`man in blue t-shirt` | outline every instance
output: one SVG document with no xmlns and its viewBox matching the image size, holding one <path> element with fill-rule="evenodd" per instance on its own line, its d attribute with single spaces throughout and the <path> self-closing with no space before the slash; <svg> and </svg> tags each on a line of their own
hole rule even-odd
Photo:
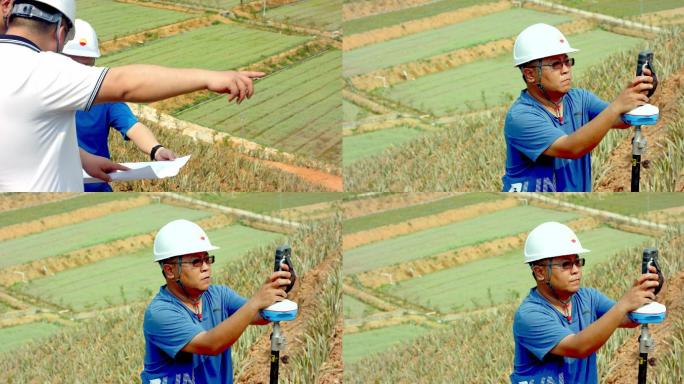
<svg viewBox="0 0 684 384">
<path fill-rule="evenodd" d="M 198 225 L 186 220 L 175 220 L 161 228 L 154 240 L 154 260 L 160 264 L 166 284 L 162 286 L 145 311 L 143 329 L 145 340 L 145 353 L 144 368 L 141 374 L 142 384 L 170 384 L 177 383 L 190 384 L 219 383 L 233 383 L 231 347 L 250 324 L 261 325 L 269 324 L 259 314 L 260 310 L 286 297 L 284 286 L 290 285 L 290 274 L 287 265 L 283 266 L 284 271 L 274 272 L 251 299 L 245 299 L 228 287 L 211 285 L 211 265 L 215 258 L 207 253 L 218 248 L 211 244 L 207 235 Z"/>
<path fill-rule="evenodd" d="M 132 140 L 142 152 L 149 154 L 152 161 L 174 160 L 176 157 L 174 153 L 160 144 L 152 132 L 136 118 L 128 106 L 121 102 L 96 104 L 88 111 L 76 111 L 76 128 L 79 147 L 91 154 L 111 159 L 108 144 L 108 139 L 110 128 L 117 130 L 122 136 L 124 140 Z M 80 19 L 76 19 L 74 25 L 74 38 L 65 43 L 62 53 L 82 64 L 94 67 L 96 59 L 100 57 L 100 52 L 97 34 L 89 23 Z M 111 192 L 112 188 L 109 183 L 84 183 L 84 192 Z"/>
<path fill-rule="evenodd" d="M 658 275 L 654 273 L 641 275 L 630 290 L 616 303 L 594 288 L 581 288 L 582 267 L 586 260 L 578 256 L 589 251 L 583 248 L 574 232 L 568 226 L 555 222 L 548 222 L 535 227 L 528 236 L 524 247 L 525 263 L 530 265 L 536 285 L 522 302 L 515 314 L 513 328 L 515 347 L 514 369 L 510 377 L 512 384 L 571 383 L 598 384 L 598 377 L 595 352 L 603 345 L 618 327 L 637 327 L 627 316 L 628 313 L 656 299 L 653 291 L 658 284 Z M 655 273 L 655 267 L 650 266 L 650 271 Z"/>
<path fill-rule="evenodd" d="M 648 102 L 647 91 L 653 88 L 653 80 L 648 69 L 644 69 L 645 76 L 635 77 L 611 104 L 600 99 L 589 91 L 571 88 L 572 70 L 575 60 L 566 54 L 579 51 L 571 47 L 563 34 L 555 27 L 545 24 L 535 24 L 522 31 L 516 40 L 513 52 L 515 66 L 521 70 L 526 87 L 508 111 L 505 121 L 504 134 L 507 146 L 507 154 L 505 174 L 502 178 L 503 191 L 514 192 L 528 191 L 533 192 L 559 191 L 564 192 L 588 192 L 592 190 L 591 163 L 590 151 L 597 146 L 611 128 L 625 129 L 630 126 L 621 121 L 621 115 Z"/>
</svg>

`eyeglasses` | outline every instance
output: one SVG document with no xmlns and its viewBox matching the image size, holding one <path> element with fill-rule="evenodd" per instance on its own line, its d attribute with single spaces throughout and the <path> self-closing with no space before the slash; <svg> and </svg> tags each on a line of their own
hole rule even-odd
<svg viewBox="0 0 684 384">
<path fill-rule="evenodd" d="M 575 58 L 567 58 L 569 59 L 561 60 L 557 60 L 550 63 L 545 64 L 541 64 L 541 66 L 546 66 L 551 67 L 554 71 L 558 71 L 562 69 L 564 65 L 569 67 L 570 68 L 575 65 Z"/>
<path fill-rule="evenodd" d="M 198 268 L 202 266 L 205 262 L 209 265 L 213 264 L 215 261 L 215 256 L 211 255 L 212 256 L 208 256 L 200 258 L 196 258 L 190 261 L 182 261 L 179 263 L 184 264 L 192 264 L 194 268 Z M 178 264 L 178 262 L 176 263 L 170 263 L 173 264 Z"/>
<path fill-rule="evenodd" d="M 578 267 L 579 268 L 584 266 L 585 264 L 585 258 L 577 258 L 579 259 L 571 260 L 566 260 L 562 262 L 558 263 L 551 263 L 541 264 L 539 265 L 548 266 L 559 266 L 564 270 L 571 270 L 573 266 L 573 265 Z"/>
</svg>

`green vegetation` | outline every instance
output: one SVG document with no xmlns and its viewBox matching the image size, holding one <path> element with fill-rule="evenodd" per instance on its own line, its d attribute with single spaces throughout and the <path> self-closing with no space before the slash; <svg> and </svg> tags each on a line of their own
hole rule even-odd
<svg viewBox="0 0 684 384">
<path fill-rule="evenodd" d="M 234 208 L 246 210 L 258 213 L 271 213 L 280 210 L 319 203 L 336 201 L 349 194 L 343 193 L 317 192 L 304 193 L 292 192 L 281 192 L 277 193 L 261 192 L 242 192 L 240 193 L 196 193 L 190 196 L 197 199 Z"/>
<path fill-rule="evenodd" d="M 375 313 L 379 311 L 378 309 L 363 302 L 350 295 L 343 295 L 344 309 L 344 319 L 351 319 L 362 318 L 368 315 Z"/>
<path fill-rule="evenodd" d="M 446 269 L 399 283 L 391 288 L 391 294 L 406 300 L 444 312 L 486 307 L 524 298 L 534 284 L 529 267 L 523 263 L 523 249 L 517 249 L 498 256 L 488 257 L 459 266 Z M 651 239 L 646 236 L 617 230 L 607 227 L 601 227 L 577 234 L 583 246 L 592 252 L 580 256 L 588 260 L 583 272 L 589 272 L 616 253 L 642 245 Z"/>
<path fill-rule="evenodd" d="M 342 100 L 343 118 L 345 122 L 357 121 L 374 114 L 374 113 L 364 108 L 359 106 L 352 102 L 344 99 Z"/>
<path fill-rule="evenodd" d="M 11 266 L 65 253 L 98 244 L 158 230 L 161 226 L 174 219 L 184 218 L 190 220 L 195 220 L 210 216 L 210 213 L 162 204 L 152 204 L 121 212 L 117 212 L 110 215 L 74 224 L 56 228 L 11 240 L 0 242 L 0 268 Z"/>
<path fill-rule="evenodd" d="M 420 129 L 407 126 L 385 129 L 357 135 L 343 137 L 343 166 L 347 166 L 361 159 L 366 158 L 382 153 L 385 149 L 398 146 L 415 138 L 425 133 Z"/>
<path fill-rule="evenodd" d="M 549 0 L 570 7 L 586 10 L 592 12 L 605 14 L 617 17 L 637 16 L 643 13 L 647 13 L 682 7 L 682 0 L 650 0 L 646 1 L 640 0 L 603 0 L 599 1 L 591 0 Z"/>
<path fill-rule="evenodd" d="M 42 322 L 36 322 L 1 328 L 0 329 L 0 353 L 9 351 L 24 345 L 31 341 L 37 341 L 52 335 L 58 331 L 60 326 L 52 323 Z"/>
<path fill-rule="evenodd" d="M 298 25 L 331 31 L 337 30 L 341 27 L 342 13 L 342 0 L 308 0 L 306 1 L 299 1 L 272 9 L 267 9 L 266 18 L 290 24 Z"/>
<path fill-rule="evenodd" d="M 575 213 L 555 211 L 531 206 L 520 206 L 479 216 L 473 219 L 454 223 L 409 234 L 383 241 L 373 243 L 349 250 L 344 255 L 344 274 L 351 274 L 370 270 L 381 267 L 431 256 L 467 245 L 472 245 L 502 237 L 518 234 L 530 230 L 542 222 L 551 220 L 562 222 L 577 218 Z"/>
<path fill-rule="evenodd" d="M 87 194 L 83 194 L 62 200 L 15 210 L 0 212 L 0 223 L 5 226 L 42 219 L 48 216 L 56 215 L 83 208 L 103 203 L 127 199 L 131 199 L 137 197 L 138 193 L 124 194 L 106 194 L 91 193 Z"/>
<path fill-rule="evenodd" d="M 194 15 L 181 12 L 135 5 L 109 0 L 78 0 L 78 17 L 90 23 L 96 31 L 100 42 L 137 33 L 190 19 Z"/>
<path fill-rule="evenodd" d="M 544 13 L 527 9 L 512 9 L 468 20 L 444 27 L 429 30 L 409 35 L 345 52 L 343 75 L 348 77 L 369 72 L 376 69 L 391 67 L 399 64 L 427 58 L 452 51 L 496 40 L 515 36 L 528 25 L 543 19 L 547 24 L 558 24 L 571 20 L 570 17 L 560 15 Z"/>
<path fill-rule="evenodd" d="M 366 356 L 385 350 L 389 347 L 408 343 L 414 338 L 428 331 L 426 327 L 410 324 L 399 325 L 343 335 L 343 359 L 346 364 L 351 364 Z"/>
<path fill-rule="evenodd" d="M 606 211 L 614 212 L 619 214 L 636 216 L 647 212 L 681 206 L 684 202 L 683 198 L 680 193 L 671 192 L 664 193 L 643 192 L 637 195 L 625 193 L 602 193 L 580 194 L 555 194 L 555 198 L 567 201 L 571 203 Z"/>
<path fill-rule="evenodd" d="M 331 50 L 321 55 L 307 60 L 291 68 L 274 74 L 256 83 L 256 91 L 252 99 L 241 105 L 231 104 L 227 106 L 224 96 L 183 111 L 179 114 L 178 118 L 251 140 L 260 144 L 303 156 L 326 160 L 338 165 L 341 154 L 341 82 L 339 76 L 341 64 L 341 51 Z"/>
<path fill-rule="evenodd" d="M 394 224 L 420 217 L 438 214 L 445 211 L 464 207 L 470 205 L 479 203 L 490 202 L 506 198 L 502 194 L 494 193 L 469 193 L 441 199 L 436 201 L 399 208 L 345 220 L 343 228 L 343 234 L 346 234 L 363 231 L 386 225 Z"/>
<path fill-rule="evenodd" d="M 310 37 L 298 36 L 292 36 L 259 30 L 246 28 L 232 24 L 219 24 L 196 29 L 152 41 L 140 46 L 127 49 L 105 56 L 98 60 L 98 65 L 107 66 L 119 66 L 129 64 L 154 64 L 175 67 L 189 67 L 219 70 L 233 70 L 261 60 L 282 51 L 295 47 L 307 41 Z"/>
</svg>

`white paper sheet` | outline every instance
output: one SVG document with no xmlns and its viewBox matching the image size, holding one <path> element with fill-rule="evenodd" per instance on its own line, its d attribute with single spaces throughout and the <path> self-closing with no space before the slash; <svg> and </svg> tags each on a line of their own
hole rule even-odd
<svg viewBox="0 0 684 384">
<path fill-rule="evenodd" d="M 119 171 L 109 174 L 113 182 L 116 181 L 124 181 L 148 179 L 161 179 L 176 176 L 182 167 L 187 163 L 191 156 L 189 155 L 170 161 L 142 162 L 132 163 L 120 163 L 131 169 L 127 171 Z M 83 170 L 83 175 L 84 183 L 93 183 L 102 182 L 102 180 L 93 177 Z"/>
</svg>

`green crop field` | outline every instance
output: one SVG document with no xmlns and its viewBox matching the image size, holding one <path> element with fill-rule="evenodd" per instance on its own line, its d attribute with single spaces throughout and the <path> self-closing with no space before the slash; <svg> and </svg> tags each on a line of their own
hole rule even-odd
<svg viewBox="0 0 684 384">
<path fill-rule="evenodd" d="M 406 343 L 430 329 L 421 326 L 410 324 L 399 325 L 343 335 L 343 360 L 346 364 L 350 364 L 366 356 L 379 352 L 388 348 L 392 345 Z"/>
<path fill-rule="evenodd" d="M 637 195 L 622 193 L 603 193 L 581 194 L 556 194 L 556 197 L 568 202 L 593 208 L 617 213 L 627 215 L 636 215 L 652 211 L 682 206 L 684 203 L 684 198 L 680 193 L 672 192 L 652 193 L 654 192 L 643 192 Z"/>
<path fill-rule="evenodd" d="M 419 136 L 424 133 L 421 129 L 405 126 L 402 127 L 385 129 L 357 135 L 347 136 L 343 137 L 343 166 L 347 166 L 361 159 L 367 158 L 382 153 L 385 149 L 398 146 Z"/>
<path fill-rule="evenodd" d="M 362 318 L 368 315 L 378 312 L 379 310 L 367 304 L 366 304 L 352 296 L 348 295 L 343 295 L 344 317 L 351 319 Z"/>
<path fill-rule="evenodd" d="M 96 31 L 100 42 L 117 38 L 175 23 L 195 17 L 194 15 L 176 11 L 148 7 L 118 2 L 110 0 L 77 0 L 77 16 L 91 24 Z"/>
<path fill-rule="evenodd" d="M 58 331 L 60 327 L 52 323 L 40 322 L 34 322 L 36 323 L 31 323 L 8 327 L 0 328 L 0 353 L 9 351 L 15 348 L 23 346 L 30 341 L 48 337 Z"/>
<path fill-rule="evenodd" d="M 15 210 L 0 212 L 0 226 L 7 226 L 19 223 L 32 221 L 44 218 L 48 216 L 65 213 L 74 210 L 112 201 L 136 198 L 138 194 L 134 192 L 126 194 L 105 194 L 83 194 L 67 199 Z"/>
<path fill-rule="evenodd" d="M 407 261 L 415 260 L 434 255 L 467 245 L 474 245 L 485 241 L 516 234 L 530 230 L 543 221 L 556 221 L 563 222 L 579 217 L 575 213 L 555 211 L 531 206 L 520 206 L 479 216 L 475 218 L 421 231 L 387 240 L 368 244 L 345 252 L 343 272 L 347 275 Z"/>
<path fill-rule="evenodd" d="M 267 213 L 295 207 L 339 200 L 349 194 L 341 193 L 319 192 L 302 193 L 294 192 L 280 192 L 276 193 L 266 192 L 247 192 L 243 193 L 195 193 L 191 197 L 212 203 L 218 204 L 259 213 Z"/>
<path fill-rule="evenodd" d="M 359 232 L 386 225 L 394 224 L 420 217 L 437 214 L 445 211 L 464 207 L 469 205 L 486 202 L 491 202 L 505 198 L 504 195 L 496 193 L 469 193 L 446 198 L 431 202 L 404 207 L 345 220 L 343 228 L 343 234 Z"/>
<path fill-rule="evenodd" d="M 430 2 L 424 5 L 404 9 L 397 11 L 379 14 L 356 19 L 344 22 L 344 31 L 347 36 L 371 30 L 390 26 L 413 20 L 437 15 L 446 12 L 453 11 L 458 9 L 475 5 L 482 4 L 483 0 L 442 0 Z"/>
<path fill-rule="evenodd" d="M 442 312 L 484 307 L 501 303 L 514 298 L 524 298 L 534 285 L 529 266 L 523 263 L 523 249 L 517 249 L 503 255 L 485 258 L 459 266 L 432 273 L 424 276 L 401 282 L 391 288 L 391 294 Z M 648 236 L 621 231 L 607 227 L 602 227 L 577 234 L 583 246 L 592 251 L 582 255 L 588 261 L 583 271 L 591 271 L 595 266 L 621 251 L 644 244 L 650 240 Z"/>
<path fill-rule="evenodd" d="M 184 111 L 176 117 L 255 141 L 261 144 L 307 157 L 323 158 L 337 164 L 341 156 L 341 81 L 339 76 L 341 64 L 341 51 L 332 50 L 320 56 L 309 59 L 293 67 L 275 74 L 255 84 L 256 91 L 252 99 L 241 105 L 227 104 L 224 97 L 219 98 Z"/>
<path fill-rule="evenodd" d="M 342 0 L 303 0 L 268 10 L 265 18 L 296 25 L 300 25 L 332 31 L 340 29 L 342 17 Z"/>
<path fill-rule="evenodd" d="M 183 5 L 187 4 L 187 5 L 199 7 L 205 7 L 209 9 L 216 9 L 227 10 L 239 5 L 243 2 L 242 0 L 162 0 L 160 1 L 174 4 L 175 3 Z M 244 4 L 245 3 L 253 2 L 259 0 L 244 0 Z"/>
<path fill-rule="evenodd" d="M 582 9 L 592 12 L 610 15 L 618 17 L 637 16 L 643 13 L 647 13 L 682 7 L 684 5 L 681 0 L 650 0 L 646 1 L 640 0 L 603 0 L 599 1 L 591 0 L 551 0 L 551 2 L 559 3 L 566 6 Z"/>
<path fill-rule="evenodd" d="M 57 273 L 55 275 L 16 285 L 15 289 L 75 310 L 105 307 L 148 298 L 151 294 L 155 294 L 164 282 L 159 265 L 153 262 L 152 249 L 148 248 L 131 255 L 121 255 Z M 284 237 L 275 233 L 263 231 L 239 225 L 235 225 L 207 232 L 209 237 L 214 245 L 221 248 L 210 253 L 217 257 L 213 267 L 215 272 L 218 268 L 223 268 L 249 250 L 262 246 L 272 246 L 273 242 Z"/>
<path fill-rule="evenodd" d="M 343 120 L 346 122 L 359 120 L 369 116 L 374 115 L 374 113 L 353 103 L 353 102 L 343 99 L 342 103 L 343 115 Z"/>
<path fill-rule="evenodd" d="M 458 49 L 473 46 L 491 41 L 515 36 L 528 25 L 541 21 L 550 24 L 558 24 L 571 20 L 571 17 L 534 11 L 527 9 L 512 9 L 472 19 L 459 23 L 414 34 L 352 50 L 345 53 L 343 75 L 348 77 L 369 72 L 373 70 L 443 54 Z"/>
<path fill-rule="evenodd" d="M 233 70 L 261 60 L 280 52 L 304 43 L 310 37 L 302 36 L 286 35 L 254 29 L 250 29 L 231 24 L 217 24 L 148 42 L 144 45 L 123 50 L 103 57 L 96 63 L 103 66 L 119 66 L 129 64 L 154 64 L 175 67 L 189 67 L 219 70 Z"/>
<path fill-rule="evenodd" d="M 436 73 L 398 84 L 388 91 L 388 95 L 391 99 L 405 103 L 421 110 L 439 115 L 457 111 L 461 112 L 470 109 L 479 109 L 511 102 L 524 87 L 519 70 L 513 67 L 510 53 L 495 58 L 479 61 L 461 66 L 442 72 Z M 599 30 L 595 30 L 568 37 L 572 46 L 581 50 L 571 55 L 576 58 L 576 65 L 573 69 L 574 77 L 580 77 L 585 75 L 592 76 L 591 66 L 600 63 L 616 51 L 634 50 L 634 57 L 644 40 Z"/>
<path fill-rule="evenodd" d="M 157 230 L 163 225 L 172 220 L 182 218 L 190 220 L 195 220 L 210 216 L 208 212 L 194 210 L 161 204 L 152 204 L 75 224 L 69 225 L 6 241 L 0 243 L 0 268 L 6 267 L 61 254 L 97 244 Z"/>
</svg>

